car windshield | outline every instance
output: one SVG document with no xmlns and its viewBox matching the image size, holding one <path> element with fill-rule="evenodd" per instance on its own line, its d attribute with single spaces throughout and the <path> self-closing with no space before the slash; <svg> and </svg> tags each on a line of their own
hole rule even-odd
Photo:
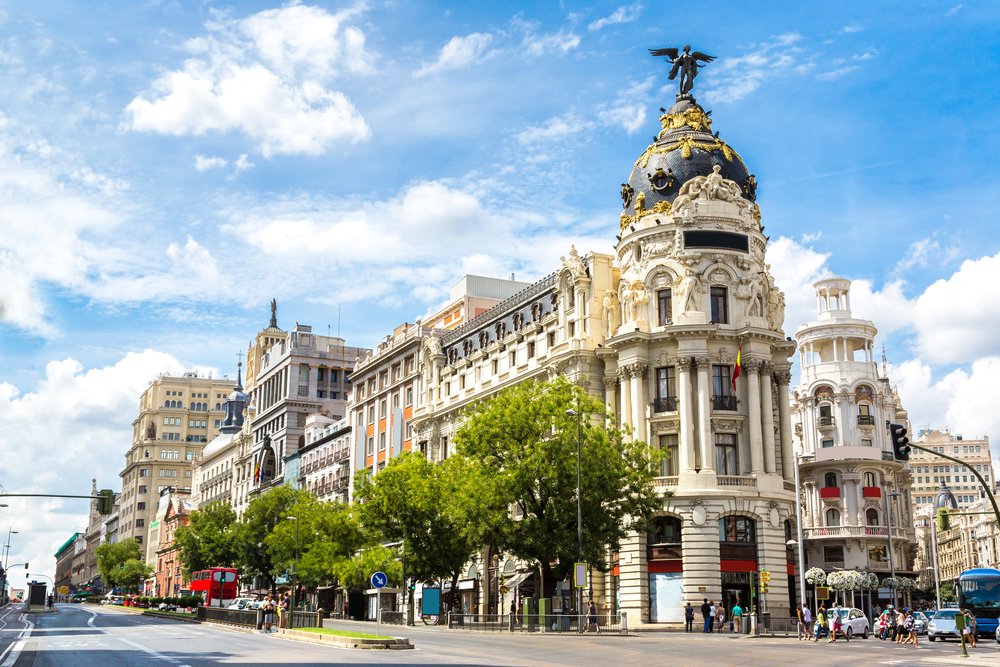
<svg viewBox="0 0 1000 667">
<path fill-rule="evenodd" d="M 934 617 L 936 619 L 954 619 L 958 610 L 941 610 L 936 613 Z"/>
<path fill-rule="evenodd" d="M 841 617 L 846 619 L 848 616 L 850 610 L 845 608 L 841 608 L 838 613 Z"/>
</svg>

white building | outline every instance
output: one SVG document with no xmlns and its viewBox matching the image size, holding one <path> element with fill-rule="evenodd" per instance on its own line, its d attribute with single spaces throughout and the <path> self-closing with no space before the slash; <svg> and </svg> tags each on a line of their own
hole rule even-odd
<svg viewBox="0 0 1000 667">
<path fill-rule="evenodd" d="M 909 467 L 894 460 L 886 421 L 907 425 L 907 416 L 886 377 L 878 372 L 874 351 L 875 326 L 871 321 L 854 318 L 850 308 L 850 280 L 834 277 L 815 282 L 818 318 L 796 330 L 801 366 L 800 382 L 793 392 L 792 402 L 800 470 L 806 569 L 817 566 L 828 572 L 841 569 L 871 571 L 884 578 L 890 575 L 890 524 L 892 539 L 892 561 L 897 575 L 912 575 L 915 539 Z"/>
</svg>

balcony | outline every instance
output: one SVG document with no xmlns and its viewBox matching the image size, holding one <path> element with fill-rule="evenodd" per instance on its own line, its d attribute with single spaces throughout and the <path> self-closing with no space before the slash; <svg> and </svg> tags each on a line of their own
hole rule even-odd
<svg viewBox="0 0 1000 667">
<path fill-rule="evenodd" d="M 820 431 L 828 431 L 833 430 L 836 426 L 834 417 L 830 416 L 820 416 L 817 421 L 817 426 Z"/>
<path fill-rule="evenodd" d="M 718 486 L 728 487 L 757 488 L 757 481 L 756 477 L 750 476 L 729 476 L 721 475 L 717 477 L 718 482 Z"/>
<path fill-rule="evenodd" d="M 888 530 L 887 526 L 831 526 L 827 527 L 819 527 L 803 528 L 805 539 L 828 538 L 861 538 L 865 537 L 888 538 Z M 893 526 L 892 533 L 893 538 L 902 540 L 911 539 L 902 527 Z"/>
<path fill-rule="evenodd" d="M 662 476 L 653 478 L 653 482 L 654 488 L 660 489 L 669 488 L 674 488 L 678 486 L 678 476 Z"/>
<path fill-rule="evenodd" d="M 863 493 L 862 494 L 864 498 L 881 498 L 881 487 L 873 486 L 866 486 L 862 488 Z"/>
<path fill-rule="evenodd" d="M 735 411 L 737 410 L 737 397 L 734 395 L 730 395 L 724 396 L 712 396 L 714 410 Z"/>
<path fill-rule="evenodd" d="M 839 499 L 841 496 L 841 491 L 840 487 L 823 487 L 819 489 L 820 498 L 825 499 Z"/>
<path fill-rule="evenodd" d="M 860 426 L 875 426 L 875 417 L 872 415 L 857 415 L 857 424 Z"/>
<path fill-rule="evenodd" d="M 677 411 L 677 398 L 670 395 L 669 397 L 655 398 L 652 403 L 653 413 L 673 412 Z"/>
</svg>

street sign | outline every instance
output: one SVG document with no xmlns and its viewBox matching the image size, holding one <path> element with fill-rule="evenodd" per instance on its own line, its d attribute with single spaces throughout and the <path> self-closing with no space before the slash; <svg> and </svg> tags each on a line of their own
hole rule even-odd
<svg viewBox="0 0 1000 667">
<path fill-rule="evenodd" d="M 59 594 L 63 595 L 67 595 L 69 592 L 69 587 L 65 585 L 59 587 L 58 592 Z"/>
<path fill-rule="evenodd" d="M 584 562 L 578 562 L 574 564 L 574 587 L 580 589 L 584 589 L 588 587 L 588 572 L 589 570 L 588 563 Z"/>
<path fill-rule="evenodd" d="M 826 587 L 818 586 L 816 589 L 816 596 L 817 600 L 829 600 L 830 587 Z"/>
<path fill-rule="evenodd" d="M 217 582 L 229 583 L 234 581 L 236 577 L 236 573 L 232 572 L 226 572 L 218 571 L 213 573 L 213 580 Z"/>
<path fill-rule="evenodd" d="M 761 582 L 766 583 L 770 583 L 770 572 L 766 570 L 760 570 L 760 578 Z"/>
<path fill-rule="evenodd" d="M 372 574 L 370 580 L 373 588 L 380 589 L 385 587 L 387 583 L 387 575 L 381 571 L 377 571 Z"/>
</svg>

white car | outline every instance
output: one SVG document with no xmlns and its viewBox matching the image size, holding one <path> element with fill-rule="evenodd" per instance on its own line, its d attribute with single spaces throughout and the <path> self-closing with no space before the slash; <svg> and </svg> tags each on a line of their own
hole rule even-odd
<svg viewBox="0 0 1000 667">
<path fill-rule="evenodd" d="M 870 623 L 864 612 L 856 608 L 836 607 L 828 611 L 830 631 L 832 632 L 834 620 L 834 613 L 839 613 L 841 620 L 841 628 L 840 635 L 849 640 L 858 636 L 867 639 L 870 633 Z"/>
<path fill-rule="evenodd" d="M 226 608 L 241 610 L 251 608 L 252 603 L 255 602 L 253 598 L 244 597 L 242 598 L 237 598 Z"/>
</svg>

